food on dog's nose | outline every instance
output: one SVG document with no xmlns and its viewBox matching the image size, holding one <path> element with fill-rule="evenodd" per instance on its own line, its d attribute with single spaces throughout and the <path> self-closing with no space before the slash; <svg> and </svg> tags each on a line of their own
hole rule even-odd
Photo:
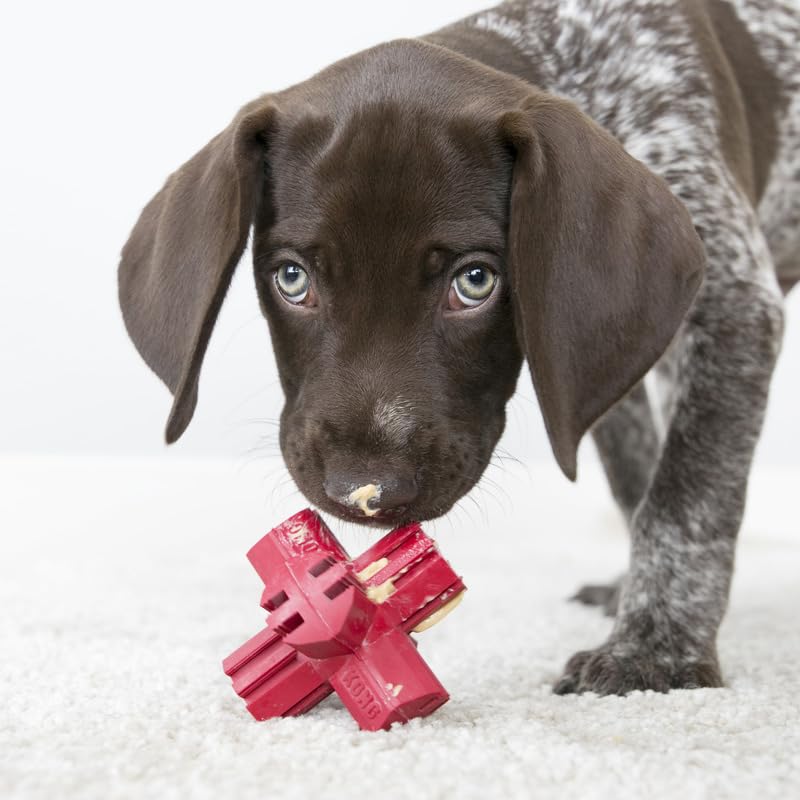
<svg viewBox="0 0 800 800">
<path fill-rule="evenodd" d="M 268 626 L 225 659 L 222 666 L 252 715 L 258 720 L 303 714 L 334 690 L 363 730 L 375 730 L 430 714 L 450 697 L 419 654 L 409 632 L 425 630 L 443 618 L 461 599 L 466 587 L 416 522 L 390 532 L 360 556 L 352 560 L 316 512 L 306 510 L 294 515 L 262 538 L 246 555 L 265 583 L 261 605 L 270 612 Z"/>
<path fill-rule="evenodd" d="M 377 513 L 378 509 L 369 508 L 368 504 L 370 500 L 374 498 L 379 500 L 381 492 L 379 487 L 372 483 L 359 487 L 350 493 L 348 499 L 350 503 L 359 507 L 365 516 L 373 516 Z"/>
</svg>

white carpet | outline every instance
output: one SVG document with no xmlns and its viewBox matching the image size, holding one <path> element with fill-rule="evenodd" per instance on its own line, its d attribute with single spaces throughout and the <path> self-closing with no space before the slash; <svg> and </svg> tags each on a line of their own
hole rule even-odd
<svg viewBox="0 0 800 800">
<path fill-rule="evenodd" d="M 797 521 L 798 475 L 755 475 L 730 610 L 721 635 L 720 651 L 728 688 L 611 698 L 553 696 L 549 688 L 572 651 L 600 642 L 611 624 L 596 611 L 563 601 L 581 582 L 612 577 L 625 563 L 626 539 L 597 474 L 589 470 L 577 488 L 566 483 L 551 466 L 526 472 L 513 464 L 492 478 L 507 481 L 507 494 L 487 488 L 446 520 L 428 528 L 470 589 L 464 603 L 444 622 L 420 637 L 421 651 L 451 694 L 451 701 L 431 717 L 385 733 L 362 734 L 335 698 L 300 719 L 254 723 L 221 670 L 220 660 L 261 626 L 260 584 L 244 553 L 271 525 L 304 505 L 286 486 L 272 494 L 271 483 L 282 475 L 275 465 L 182 462 L 169 455 L 162 462 L 25 458 L 0 460 L 0 609 L 0 796 L 26 798 L 363 798 L 728 798 L 800 798 L 800 525 Z M 364 549 L 374 536 L 349 525 L 341 537 L 352 551 Z"/>
</svg>

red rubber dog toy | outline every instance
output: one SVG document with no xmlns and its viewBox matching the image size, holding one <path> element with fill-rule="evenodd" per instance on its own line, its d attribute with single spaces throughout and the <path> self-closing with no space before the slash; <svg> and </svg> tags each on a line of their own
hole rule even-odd
<svg viewBox="0 0 800 800">
<path fill-rule="evenodd" d="M 410 631 L 421 631 L 438 621 L 456 605 L 466 587 L 416 522 L 391 532 L 353 561 L 319 516 L 310 509 L 297 513 L 265 536 L 246 554 L 265 584 L 261 605 L 270 612 L 267 628 L 252 638 L 223 661 L 223 668 L 256 720 L 297 715 L 309 710 L 334 690 L 363 730 L 376 730 L 417 717 L 426 716 L 448 700 L 447 693 L 417 651 Z"/>
</svg>

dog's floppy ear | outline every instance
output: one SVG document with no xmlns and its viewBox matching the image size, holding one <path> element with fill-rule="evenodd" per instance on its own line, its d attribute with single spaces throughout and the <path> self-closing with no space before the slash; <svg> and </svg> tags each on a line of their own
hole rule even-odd
<svg viewBox="0 0 800 800">
<path fill-rule="evenodd" d="M 705 250 L 683 205 L 672 195 L 666 183 L 625 152 L 620 144 L 568 101 L 536 94 L 502 118 L 503 135 L 515 154 L 508 239 L 508 265 L 518 336 L 527 359 L 554 453 L 563 472 L 574 481 L 578 443 L 590 426 L 645 375 L 672 340 L 701 282 L 705 264 Z"/>
<path fill-rule="evenodd" d="M 118 273 L 120 303 L 127 330 L 142 357 L 170 389 L 175 397 L 165 433 L 168 444 L 179 438 L 191 420 L 197 400 L 199 372 L 210 335 L 235 268 L 245 248 L 258 197 L 263 185 L 265 142 L 276 112 L 268 95 L 245 106 L 228 127 L 167 179 L 165 185 L 144 209 L 124 247 Z"/>
</svg>

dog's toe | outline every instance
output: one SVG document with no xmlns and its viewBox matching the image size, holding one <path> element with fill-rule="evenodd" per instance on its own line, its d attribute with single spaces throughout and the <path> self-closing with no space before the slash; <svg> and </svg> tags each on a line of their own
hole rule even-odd
<svg viewBox="0 0 800 800">
<path fill-rule="evenodd" d="M 563 695 L 577 693 L 581 692 L 580 685 L 581 675 L 584 664 L 592 655 L 592 651 L 582 651 L 573 655 L 567 663 L 562 676 L 556 683 L 553 688 L 555 694 Z"/>
<path fill-rule="evenodd" d="M 624 578 L 620 578 L 610 584 L 589 584 L 582 586 L 569 600 L 587 605 L 601 607 L 607 616 L 616 616 L 622 585 Z"/>
<path fill-rule="evenodd" d="M 672 689 L 717 688 L 724 686 L 719 665 L 715 659 L 687 664 L 674 674 L 672 684 Z"/>
</svg>

